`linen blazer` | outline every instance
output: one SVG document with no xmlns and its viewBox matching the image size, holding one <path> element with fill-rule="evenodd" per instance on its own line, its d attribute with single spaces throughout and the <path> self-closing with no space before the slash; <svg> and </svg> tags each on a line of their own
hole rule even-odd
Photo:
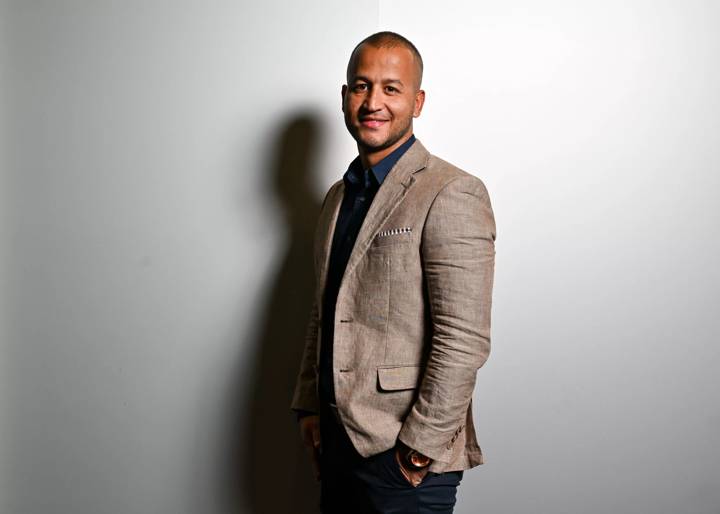
<svg viewBox="0 0 720 514">
<path fill-rule="evenodd" d="M 466 470 L 484 462 L 473 424 L 472 401 L 477 371 L 485 362 L 490 352 L 491 302 L 495 254 L 495 221 L 487 189 L 480 179 L 429 153 L 417 139 L 389 172 L 377 192 L 359 232 L 339 288 L 334 324 L 333 377 L 338 414 L 358 454 L 367 457 L 393 447 L 398 440 L 434 459 L 429 470 L 436 472 Z M 319 412 L 318 373 L 321 338 L 321 309 L 332 239 L 345 188 L 342 179 L 331 185 L 321 207 L 314 238 L 314 261 L 316 288 L 305 337 L 303 354 L 290 408 Z"/>
</svg>

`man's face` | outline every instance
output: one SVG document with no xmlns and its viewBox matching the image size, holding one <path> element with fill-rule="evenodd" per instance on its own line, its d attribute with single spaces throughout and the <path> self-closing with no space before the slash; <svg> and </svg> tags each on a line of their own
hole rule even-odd
<svg viewBox="0 0 720 514">
<path fill-rule="evenodd" d="M 342 108 L 347 129 L 362 149 L 369 153 L 380 152 L 385 149 L 394 150 L 393 145 L 399 146 L 412 132 L 412 119 L 420 115 L 424 101 L 424 91 L 418 89 L 418 70 L 410 50 L 401 46 L 390 48 L 378 48 L 365 44 L 359 48 L 356 56 L 354 69 L 349 70 L 348 84 L 342 87 Z"/>
</svg>

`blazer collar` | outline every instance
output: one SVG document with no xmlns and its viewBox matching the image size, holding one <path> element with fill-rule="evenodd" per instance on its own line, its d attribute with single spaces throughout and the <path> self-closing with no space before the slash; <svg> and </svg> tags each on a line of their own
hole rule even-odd
<svg viewBox="0 0 720 514">
<path fill-rule="evenodd" d="M 392 168 L 386 177 L 383 184 L 389 180 L 395 183 L 399 183 L 408 187 L 415 178 L 411 178 L 412 174 L 422 170 L 427 166 L 430 155 L 417 137 L 414 142 L 410 147 L 400 158 Z"/>
<path fill-rule="evenodd" d="M 348 188 L 359 187 L 362 185 L 369 186 L 367 179 L 372 183 L 376 188 L 380 186 L 390 171 L 401 157 L 406 153 L 416 140 L 414 133 L 401 145 L 375 165 L 370 167 L 368 171 L 368 178 L 365 177 L 365 171 L 362 166 L 359 154 L 350 164 L 347 171 L 343 176 L 346 192 Z"/>
</svg>

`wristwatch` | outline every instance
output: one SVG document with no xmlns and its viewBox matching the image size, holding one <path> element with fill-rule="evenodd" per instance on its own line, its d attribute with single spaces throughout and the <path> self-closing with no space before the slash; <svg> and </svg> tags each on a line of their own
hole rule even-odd
<svg viewBox="0 0 720 514">
<path fill-rule="evenodd" d="M 431 463 L 431 458 L 413 449 L 403 445 L 403 450 L 401 453 L 405 462 L 410 468 L 415 469 L 421 469 L 426 467 Z"/>
</svg>

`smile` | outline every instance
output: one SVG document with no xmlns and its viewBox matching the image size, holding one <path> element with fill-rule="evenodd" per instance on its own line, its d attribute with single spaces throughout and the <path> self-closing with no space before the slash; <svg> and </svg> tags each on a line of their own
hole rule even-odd
<svg viewBox="0 0 720 514">
<path fill-rule="evenodd" d="M 386 120 L 365 120 L 360 123 L 365 127 L 372 128 L 377 128 L 381 126 L 387 122 Z"/>
</svg>

